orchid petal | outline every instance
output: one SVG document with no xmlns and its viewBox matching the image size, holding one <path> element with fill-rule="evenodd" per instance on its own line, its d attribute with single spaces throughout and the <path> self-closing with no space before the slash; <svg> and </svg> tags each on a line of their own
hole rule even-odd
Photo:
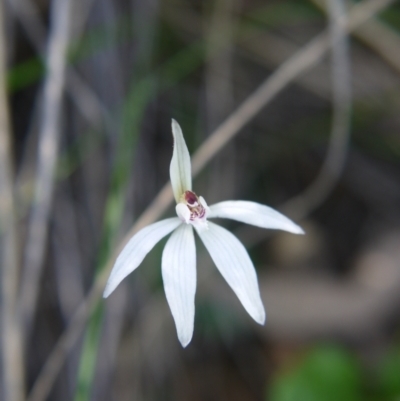
<svg viewBox="0 0 400 401">
<path fill-rule="evenodd" d="M 166 296 L 169 305 L 176 325 L 177 333 L 179 340 L 184 348 L 191 340 L 193 334 L 195 306 L 194 302 L 196 286 L 196 252 L 192 225 L 182 224 L 171 236 L 167 242 L 162 255 L 162 274 Z"/>
<path fill-rule="evenodd" d="M 211 256 L 218 269 L 238 297 L 245 309 L 256 322 L 263 325 L 265 321 L 265 311 L 260 296 L 255 268 L 254 267 L 246 250 L 242 244 L 235 236 L 225 229 L 211 222 L 208 222 L 208 230 L 196 230 Z"/>
<path fill-rule="evenodd" d="M 170 178 L 175 199 L 178 204 L 182 195 L 187 190 L 191 190 L 192 186 L 190 157 L 182 132 L 181 128 L 177 122 L 172 118 L 172 131 L 174 139 L 174 143 L 173 154 L 170 166 Z"/>
<path fill-rule="evenodd" d="M 207 217 L 210 209 L 207 203 L 203 197 L 201 196 L 199 196 L 199 201 L 202 206 L 203 206 L 206 211 L 206 215 Z"/>
<path fill-rule="evenodd" d="M 206 218 L 227 218 L 264 228 L 282 230 L 297 234 L 304 234 L 303 229 L 286 217 L 277 211 L 267 206 L 258 203 L 247 201 L 224 201 L 211 206 Z"/>
<path fill-rule="evenodd" d="M 189 223 L 190 219 L 191 213 L 189 209 L 186 205 L 182 203 L 178 203 L 176 206 L 176 212 L 178 217 L 187 224 Z"/>
<path fill-rule="evenodd" d="M 141 263 L 145 257 L 150 251 L 161 239 L 167 235 L 182 223 L 180 219 L 176 217 L 159 221 L 144 228 L 133 236 L 124 248 L 118 257 L 112 270 L 105 289 L 103 295 L 104 298 L 108 297 L 125 277 L 137 268 Z"/>
</svg>

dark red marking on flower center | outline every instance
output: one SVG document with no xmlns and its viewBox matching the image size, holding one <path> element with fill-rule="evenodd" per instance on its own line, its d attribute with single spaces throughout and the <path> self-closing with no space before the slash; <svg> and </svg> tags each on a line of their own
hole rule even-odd
<svg viewBox="0 0 400 401">
<path fill-rule="evenodd" d="M 183 197 L 191 213 L 190 218 L 191 221 L 194 221 L 196 219 L 201 219 L 205 217 L 206 211 L 204 207 L 200 202 L 198 197 L 194 192 L 190 191 L 185 191 Z"/>
<path fill-rule="evenodd" d="M 185 201 L 187 202 L 188 206 L 197 206 L 198 202 L 198 198 L 196 194 L 190 191 L 185 191 L 184 196 Z"/>
</svg>

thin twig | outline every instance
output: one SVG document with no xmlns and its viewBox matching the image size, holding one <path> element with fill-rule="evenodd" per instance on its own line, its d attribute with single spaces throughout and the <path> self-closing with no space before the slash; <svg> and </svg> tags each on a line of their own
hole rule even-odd
<svg viewBox="0 0 400 401">
<path fill-rule="evenodd" d="M 76 106 L 76 108 L 89 123 L 98 128 L 103 117 L 106 121 L 110 126 L 112 123 L 112 119 L 106 108 L 87 83 L 75 70 L 69 68 L 66 72 L 67 86 L 66 84 L 65 89 Z M 46 57 L 46 50 L 45 46 L 46 40 L 46 29 L 40 18 L 38 7 L 32 0 L 9 0 L 10 6 L 26 32 L 37 53 L 44 58 Z M 75 21 L 74 32 L 75 37 L 79 37 L 83 28 L 85 20 L 89 14 L 90 9 L 94 0 L 90 0 L 87 2 L 80 2 L 79 5 L 84 10 L 79 10 L 79 20 Z"/>
<path fill-rule="evenodd" d="M 5 35 L 3 2 L 0 2 L 0 195 L 0 243 L 1 265 L 1 313 L 2 375 L 3 392 L 2 397 L 7 401 L 22 401 L 24 397 L 24 368 L 22 338 L 19 317 L 17 313 L 18 276 L 18 246 L 17 231 L 14 205 L 12 155 L 11 142 L 10 138 L 11 134 L 8 110 L 8 105 L 6 85 L 6 54 Z"/>
<path fill-rule="evenodd" d="M 235 1 L 227 0 L 216 0 L 213 12 L 207 27 L 207 45 L 208 61 L 205 71 L 206 106 L 208 127 L 210 131 L 216 127 L 223 117 L 227 115 L 231 105 L 233 91 L 232 90 L 232 68 L 233 32 L 234 18 L 233 13 L 235 6 Z"/>
<path fill-rule="evenodd" d="M 352 32 L 352 36 L 358 39 L 369 47 L 379 55 L 398 73 L 400 73 L 400 38 L 398 33 L 387 25 L 375 18 L 372 18 Z M 326 12 L 326 5 L 325 1 L 319 0 L 311 0 L 313 3 Z"/>
<path fill-rule="evenodd" d="M 257 113 L 297 76 L 310 68 L 320 61 L 330 47 L 330 35 L 326 32 L 317 37 L 283 64 L 210 136 L 197 151 L 192 158 L 192 173 L 195 177 L 200 171 Z M 115 257 L 132 236 L 141 228 L 153 222 L 163 214 L 173 200 L 173 196 L 170 183 L 167 183 L 144 212 L 136 223 L 126 235 L 103 271 L 96 279 L 85 300 L 78 309 L 66 330 L 56 345 L 41 372 L 27 401 L 44 401 L 68 353 L 78 337 L 93 307 L 99 300 Z M 352 8 L 348 15 L 348 20 L 341 19 L 339 23 L 343 25 L 346 32 L 350 32 L 394 1 L 395 0 L 366 0 Z"/>
<path fill-rule="evenodd" d="M 207 132 L 212 132 L 229 113 L 233 105 L 232 65 L 234 30 L 235 22 L 235 11 L 237 7 L 237 1 L 233 0 L 215 0 L 214 9 L 207 24 L 207 40 L 206 42 L 208 58 L 206 65 L 204 76 L 205 85 L 206 121 L 205 127 Z M 214 160 L 212 168 L 213 173 L 209 178 L 209 182 L 206 195 L 212 193 L 218 188 L 219 192 L 223 195 L 232 188 L 233 178 L 236 174 L 236 166 L 232 152 L 234 152 L 234 146 L 230 146 L 226 151 L 230 152 L 229 162 L 220 160 Z"/>
<path fill-rule="evenodd" d="M 57 161 L 60 132 L 59 121 L 65 76 L 67 49 L 69 39 L 70 13 L 71 2 L 63 0 L 53 0 L 51 20 L 52 24 L 46 62 L 47 74 L 44 86 L 42 118 L 40 131 L 34 202 L 29 222 L 27 242 L 21 288 L 21 301 L 20 305 L 26 338 L 29 333 L 36 306 L 41 272 L 43 263 L 48 227 L 48 218 L 50 214 L 56 162 Z"/>
<path fill-rule="evenodd" d="M 339 23 L 340 18 L 345 17 L 345 8 L 342 0 L 328 0 L 328 12 L 330 23 L 332 50 L 332 82 L 333 104 L 333 115 L 330 141 L 327 154 L 323 164 L 317 177 L 304 191 L 287 202 L 280 208 L 285 213 L 297 219 L 304 217 L 325 201 L 336 185 L 344 168 L 349 140 L 350 130 L 351 92 L 350 67 L 347 35 L 344 29 L 344 25 Z"/>
<path fill-rule="evenodd" d="M 64 362 L 67 355 L 80 337 L 85 325 L 87 319 L 97 304 L 102 293 L 108 277 L 108 269 L 105 269 L 97 278 L 85 299 L 80 305 L 74 315 L 66 331 L 60 338 L 46 362 L 27 400 L 28 401 L 42 401 L 46 399 L 57 376 Z"/>
<path fill-rule="evenodd" d="M 289 39 L 271 31 L 266 30 L 259 27 L 253 27 L 245 26 L 245 28 L 236 29 L 232 32 L 233 38 L 232 38 L 236 53 L 270 69 L 274 69 L 296 52 L 302 46 Z M 168 22 L 174 26 L 178 26 L 184 35 L 181 34 L 183 40 L 193 40 L 193 37 L 198 38 L 201 29 L 202 23 L 201 19 L 181 3 L 178 8 L 168 9 L 165 14 Z M 330 101 L 330 94 L 325 93 L 327 89 L 324 87 L 321 91 L 321 81 L 326 75 L 326 66 L 320 63 L 317 78 L 316 80 L 314 72 L 311 76 L 307 75 L 297 77 L 295 82 L 312 93 L 326 100 Z M 219 74 L 221 79 L 225 79 L 225 70 Z"/>
</svg>

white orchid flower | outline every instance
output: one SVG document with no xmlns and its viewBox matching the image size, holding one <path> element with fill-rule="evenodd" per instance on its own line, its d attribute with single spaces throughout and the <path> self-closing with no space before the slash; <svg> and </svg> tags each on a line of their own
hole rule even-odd
<svg viewBox="0 0 400 401">
<path fill-rule="evenodd" d="M 210 218 L 227 218 L 264 228 L 285 230 L 297 234 L 304 234 L 303 230 L 289 219 L 272 208 L 251 201 L 227 201 L 218 203 L 208 207 L 203 197 L 197 195 L 192 191 L 191 168 L 190 156 L 179 124 L 172 119 L 172 129 L 174 140 L 173 154 L 170 166 L 170 178 L 176 202 L 177 217 L 162 220 L 144 228 L 133 236 L 117 258 L 104 292 L 104 298 L 108 297 L 125 277 L 136 269 L 154 246 L 164 237 L 173 232 L 166 244 L 162 256 L 162 274 L 165 292 L 176 326 L 178 337 L 183 347 L 187 346 L 192 338 L 194 325 L 196 278 L 196 253 L 193 227 L 205 246 L 218 269 L 235 293 L 250 316 L 259 324 L 265 324 L 265 312 L 261 299 L 255 269 L 245 248 L 235 236 L 225 229 L 209 221 Z"/>
</svg>

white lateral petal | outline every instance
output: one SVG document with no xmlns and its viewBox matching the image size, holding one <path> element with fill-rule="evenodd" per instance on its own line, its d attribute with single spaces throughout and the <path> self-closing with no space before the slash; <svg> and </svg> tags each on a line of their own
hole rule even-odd
<svg viewBox="0 0 400 401">
<path fill-rule="evenodd" d="M 108 297 L 125 277 L 137 268 L 150 251 L 161 239 L 167 235 L 182 223 L 179 218 L 175 217 L 159 221 L 144 228 L 134 235 L 123 249 L 119 255 L 112 270 L 103 294 L 104 298 Z"/>
<path fill-rule="evenodd" d="M 196 230 L 220 272 L 238 297 L 246 310 L 255 321 L 260 324 L 264 324 L 265 320 L 265 311 L 260 296 L 257 278 L 255 269 L 246 250 L 242 244 L 235 236 L 225 229 L 211 222 L 208 222 L 209 230 Z"/>
<path fill-rule="evenodd" d="M 207 218 L 227 218 L 264 228 L 282 230 L 297 234 L 304 234 L 303 229 L 288 218 L 277 211 L 267 206 L 258 203 L 247 201 L 224 201 L 211 206 Z"/>
<path fill-rule="evenodd" d="M 178 217 L 187 224 L 189 223 L 190 219 L 191 213 L 189 209 L 186 205 L 182 203 L 178 203 L 176 206 L 176 212 Z"/>
<path fill-rule="evenodd" d="M 172 118 L 172 131 L 174 139 L 174 143 L 173 154 L 170 166 L 170 177 L 173 191 L 176 202 L 178 203 L 182 194 L 187 190 L 192 190 L 191 169 L 191 165 L 190 156 L 179 124 Z"/>
<path fill-rule="evenodd" d="M 170 307 L 176 326 L 178 337 L 183 347 L 186 347 L 191 340 L 193 334 L 195 306 L 194 302 L 196 287 L 196 251 L 192 226 L 184 224 L 170 236 L 164 249 L 162 257 L 162 274 L 167 301 Z"/>
</svg>

